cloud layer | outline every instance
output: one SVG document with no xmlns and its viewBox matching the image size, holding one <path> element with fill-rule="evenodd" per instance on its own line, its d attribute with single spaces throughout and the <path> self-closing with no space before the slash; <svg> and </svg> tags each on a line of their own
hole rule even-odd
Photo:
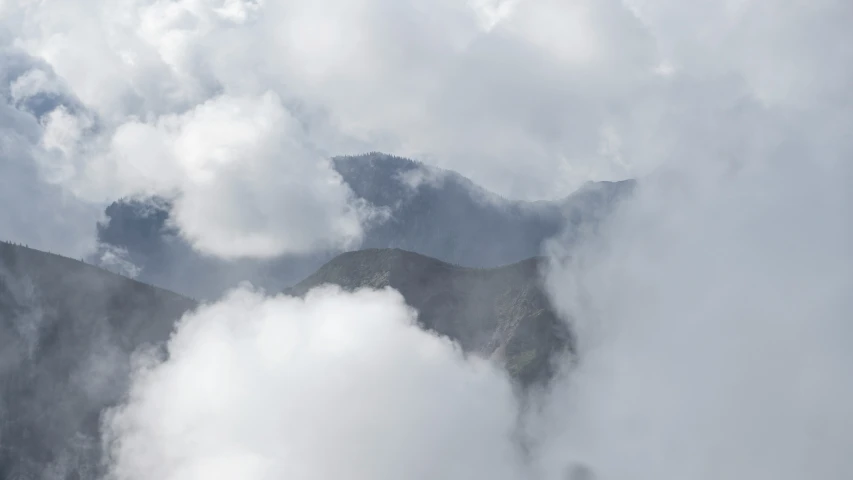
<svg viewBox="0 0 853 480">
<path fill-rule="evenodd" d="M 47 65 L 58 76 L 48 81 L 36 74 L 26 76 L 14 86 L 18 96 L 68 91 L 82 106 L 56 112 L 41 119 L 47 135 L 41 142 L 57 155 L 40 165 L 45 176 L 88 201 L 113 200 L 116 196 L 155 192 L 186 198 L 176 223 L 199 250 L 223 256 L 260 256 L 358 242 L 360 221 L 376 213 L 352 202 L 322 160 L 332 154 L 377 150 L 415 156 L 458 171 L 502 195 L 526 198 L 559 198 L 587 180 L 646 175 L 664 161 L 703 154 L 721 156 L 752 135 L 788 135 L 771 124 L 813 131 L 813 120 L 850 101 L 850 35 L 845 25 L 852 14 L 847 1 L 823 0 L 808 5 L 792 0 L 770 5 L 753 1 L 728 2 L 701 0 L 690 7 L 668 0 L 497 0 L 461 1 L 338 0 L 271 2 L 256 0 L 202 1 L 124 0 L 107 4 L 92 0 L 7 2 L 2 5 L 6 41 Z M 208 172 L 205 185 L 199 184 L 199 167 Z"/>
</svg>

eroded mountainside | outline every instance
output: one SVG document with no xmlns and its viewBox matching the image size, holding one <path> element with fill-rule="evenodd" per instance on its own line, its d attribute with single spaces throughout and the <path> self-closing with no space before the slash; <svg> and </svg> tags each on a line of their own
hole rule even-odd
<svg viewBox="0 0 853 480">
<path fill-rule="evenodd" d="M 418 321 L 425 328 L 454 339 L 468 352 L 491 356 L 504 363 L 512 375 L 524 384 L 545 380 L 552 374 L 550 361 L 554 355 L 565 353 L 572 343 L 566 325 L 556 317 L 541 286 L 539 273 L 540 259 L 533 258 L 502 267 L 485 269 L 460 267 L 418 254 L 398 249 L 368 249 L 340 255 L 320 268 L 317 272 L 286 291 L 299 296 L 321 284 L 335 284 L 349 290 L 367 287 L 376 288 L 391 287 L 401 292 L 409 304 L 419 311 Z"/>
<path fill-rule="evenodd" d="M 0 478 L 37 479 L 51 472 L 58 478 L 76 478 L 86 472 L 94 474 L 99 458 L 98 421 L 103 408 L 116 402 L 125 392 L 130 364 L 130 354 L 141 345 L 163 341 L 168 338 L 175 321 L 186 311 L 194 307 L 196 302 L 179 295 L 110 273 L 82 262 L 8 243 L 0 243 L 0 422 Z"/>
</svg>

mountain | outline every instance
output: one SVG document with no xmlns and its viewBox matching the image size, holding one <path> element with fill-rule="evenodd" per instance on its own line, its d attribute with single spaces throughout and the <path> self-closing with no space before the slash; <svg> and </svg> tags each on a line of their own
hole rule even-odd
<svg viewBox="0 0 853 480">
<path fill-rule="evenodd" d="M 168 339 L 178 318 L 198 304 L 193 300 L 101 269 L 75 260 L 7 243 L 0 243 L 0 464 L 0 478 L 98 478 L 101 455 L 99 419 L 104 409 L 119 402 L 126 392 L 133 353 L 141 348 L 162 346 Z M 467 268 L 399 249 L 369 249 L 341 254 L 283 293 L 298 296 L 321 284 L 334 283 L 346 289 L 394 287 L 417 312 L 420 326 L 456 341 L 465 352 L 491 358 L 505 365 L 512 377 L 524 386 L 546 382 L 552 373 L 550 359 L 571 349 L 571 336 L 566 325 L 557 319 L 539 282 L 539 257 L 496 268 Z"/>
<path fill-rule="evenodd" d="M 565 229 L 578 235 L 598 222 L 606 215 L 614 201 L 629 195 L 635 185 L 633 181 L 590 183 L 562 200 L 550 202 L 527 202 L 507 200 L 487 191 L 457 173 L 428 166 L 412 160 L 378 153 L 332 158 L 332 165 L 355 195 L 378 207 L 385 207 L 392 213 L 386 222 L 368 227 L 362 248 L 400 248 L 468 267 L 491 267 L 508 264 L 539 255 L 542 242 Z M 244 279 L 271 291 L 278 291 L 308 275 L 340 252 L 329 251 L 305 256 L 284 256 L 274 259 L 225 261 L 198 254 L 168 224 L 170 205 L 164 198 L 116 201 L 106 209 L 107 222 L 99 226 L 100 253 L 93 261 L 106 268 L 137 272 L 140 280 L 198 298 L 215 298 Z"/>
<path fill-rule="evenodd" d="M 469 268 L 457 266 L 415 253 L 397 249 L 367 249 L 342 254 L 325 264 L 315 273 L 286 291 L 286 293 L 299 296 L 322 284 L 334 284 L 350 291 L 365 287 L 378 288 L 391 287 L 402 293 L 408 304 L 418 310 L 418 322 L 424 328 L 453 339 L 467 352 L 490 357 L 504 364 L 513 377 L 525 385 L 545 381 L 552 375 L 551 358 L 565 352 L 571 347 L 571 336 L 566 325 L 556 317 L 540 283 L 540 257 L 496 268 Z"/>
<path fill-rule="evenodd" d="M 0 243 L 0 422 L 0 478 L 79 478 L 87 472 L 94 475 L 99 459 L 98 421 L 102 408 L 116 403 L 126 391 L 131 352 L 143 345 L 160 343 L 167 339 L 177 318 L 197 304 L 193 300 L 103 270 L 79 261 L 7 243 Z"/>
</svg>

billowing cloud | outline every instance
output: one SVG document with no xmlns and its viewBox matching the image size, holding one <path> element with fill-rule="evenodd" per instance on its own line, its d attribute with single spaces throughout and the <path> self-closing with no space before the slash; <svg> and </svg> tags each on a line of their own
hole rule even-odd
<svg viewBox="0 0 853 480">
<path fill-rule="evenodd" d="M 160 117 L 155 125 L 138 122 L 124 123 L 113 135 L 111 154 L 120 158 L 107 160 L 122 169 L 117 175 L 128 191 L 178 192 L 171 218 L 192 245 L 203 251 L 222 256 L 273 256 L 284 252 L 301 253 L 332 247 L 346 247 L 361 241 L 362 225 L 373 213 L 369 206 L 356 204 L 349 190 L 321 155 L 300 143 L 299 125 L 282 106 L 276 94 L 270 93 L 257 97 L 215 97 L 185 114 Z"/>
<path fill-rule="evenodd" d="M 242 478 L 247 480 L 283 478 L 422 479 L 519 479 L 521 459 L 513 441 L 517 406 L 507 376 L 484 359 L 466 358 L 450 341 L 425 333 L 414 322 L 414 313 L 393 290 L 346 293 L 331 287 L 311 291 L 304 300 L 285 296 L 268 298 L 249 290 L 237 290 L 217 304 L 206 306 L 184 318 L 170 341 L 167 361 L 142 360 L 128 402 L 107 419 L 112 441 L 112 473 L 117 480 Z"/>
<path fill-rule="evenodd" d="M 79 197 L 94 203 L 124 196 L 159 195 L 175 199 L 171 219 L 181 233 L 197 250 L 222 257 L 266 257 L 357 245 L 362 235 L 362 224 L 382 213 L 356 200 L 324 156 L 306 143 L 299 124 L 284 107 L 275 92 L 254 96 L 219 95 L 181 114 L 165 114 L 146 121 L 130 118 L 114 128 L 101 126 L 96 118 L 87 113 L 77 114 L 61 106 L 46 115 L 41 146 L 54 155 L 40 165 L 43 175 L 65 186 Z"/>
<path fill-rule="evenodd" d="M 574 319 L 573 327 L 578 334 L 579 364 L 554 391 L 538 432 L 545 437 L 540 466 L 547 472 L 559 472 L 572 463 L 587 465 L 602 478 L 614 480 L 672 478 L 790 479 L 851 476 L 853 465 L 843 446 L 853 443 L 853 390 L 849 381 L 853 358 L 843 339 L 851 335 L 853 268 L 848 250 L 853 237 L 850 219 L 853 141 L 844 133 L 851 124 L 846 94 L 828 84 L 847 67 L 830 70 L 802 96 L 780 90 L 807 88 L 811 58 L 778 83 L 762 83 L 769 78 L 745 76 L 736 81 L 745 94 L 734 106 L 707 88 L 708 98 L 681 104 L 694 108 L 667 114 L 673 122 L 672 142 L 660 146 L 671 157 L 655 174 L 643 179 L 634 197 L 577 251 L 564 252 L 555 241 L 549 282 L 555 302 Z M 785 13 L 756 11 L 778 16 L 774 34 L 803 28 Z M 765 24 L 769 19 L 745 16 L 746 25 Z M 821 14 L 843 14 L 841 3 Z M 827 103 L 828 95 L 840 101 L 835 106 Z M 832 30 L 835 23 L 827 17 L 825 27 Z M 756 62 L 785 63 L 759 57 Z"/>
</svg>

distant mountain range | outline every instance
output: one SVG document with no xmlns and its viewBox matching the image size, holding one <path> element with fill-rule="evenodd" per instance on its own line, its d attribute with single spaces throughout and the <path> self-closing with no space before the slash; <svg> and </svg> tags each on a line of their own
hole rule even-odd
<svg viewBox="0 0 853 480">
<path fill-rule="evenodd" d="M 60 479 L 97 478 L 100 458 L 99 416 L 106 407 L 116 404 L 127 391 L 132 353 L 142 346 L 163 346 L 179 318 L 199 304 L 188 298 L 120 276 L 82 262 L 8 243 L 0 243 L 0 464 L 0 478 L 55 478 Z M 400 291 L 408 304 L 418 309 L 420 326 L 457 342 L 466 353 L 488 357 L 505 366 L 512 377 L 522 386 L 546 382 L 552 374 L 552 358 L 572 350 L 570 329 L 556 317 L 540 284 L 539 259 L 533 258 L 499 268 L 464 268 L 411 252 L 395 249 L 369 249 L 341 254 L 283 293 L 300 296 L 319 284 L 333 283 L 347 289 L 392 287 Z"/>
<path fill-rule="evenodd" d="M 457 173 L 428 166 L 412 160 L 378 153 L 333 158 L 332 164 L 355 195 L 378 207 L 387 207 L 392 214 L 386 222 L 368 227 L 362 248 L 399 248 L 468 267 L 492 267 L 509 264 L 539 255 L 542 242 L 565 229 L 578 233 L 598 222 L 606 213 L 614 200 L 625 197 L 634 188 L 634 181 L 590 183 L 560 201 L 527 202 L 507 200 L 480 187 Z M 168 199 L 123 200 L 114 203 L 106 209 L 107 223 L 98 227 L 102 250 L 92 261 L 106 268 L 135 270 L 140 280 L 198 298 L 214 298 L 245 279 L 270 291 L 279 291 L 308 275 L 340 252 L 332 251 L 303 256 L 283 256 L 275 259 L 225 261 L 198 254 L 168 225 L 170 205 Z"/>
</svg>

